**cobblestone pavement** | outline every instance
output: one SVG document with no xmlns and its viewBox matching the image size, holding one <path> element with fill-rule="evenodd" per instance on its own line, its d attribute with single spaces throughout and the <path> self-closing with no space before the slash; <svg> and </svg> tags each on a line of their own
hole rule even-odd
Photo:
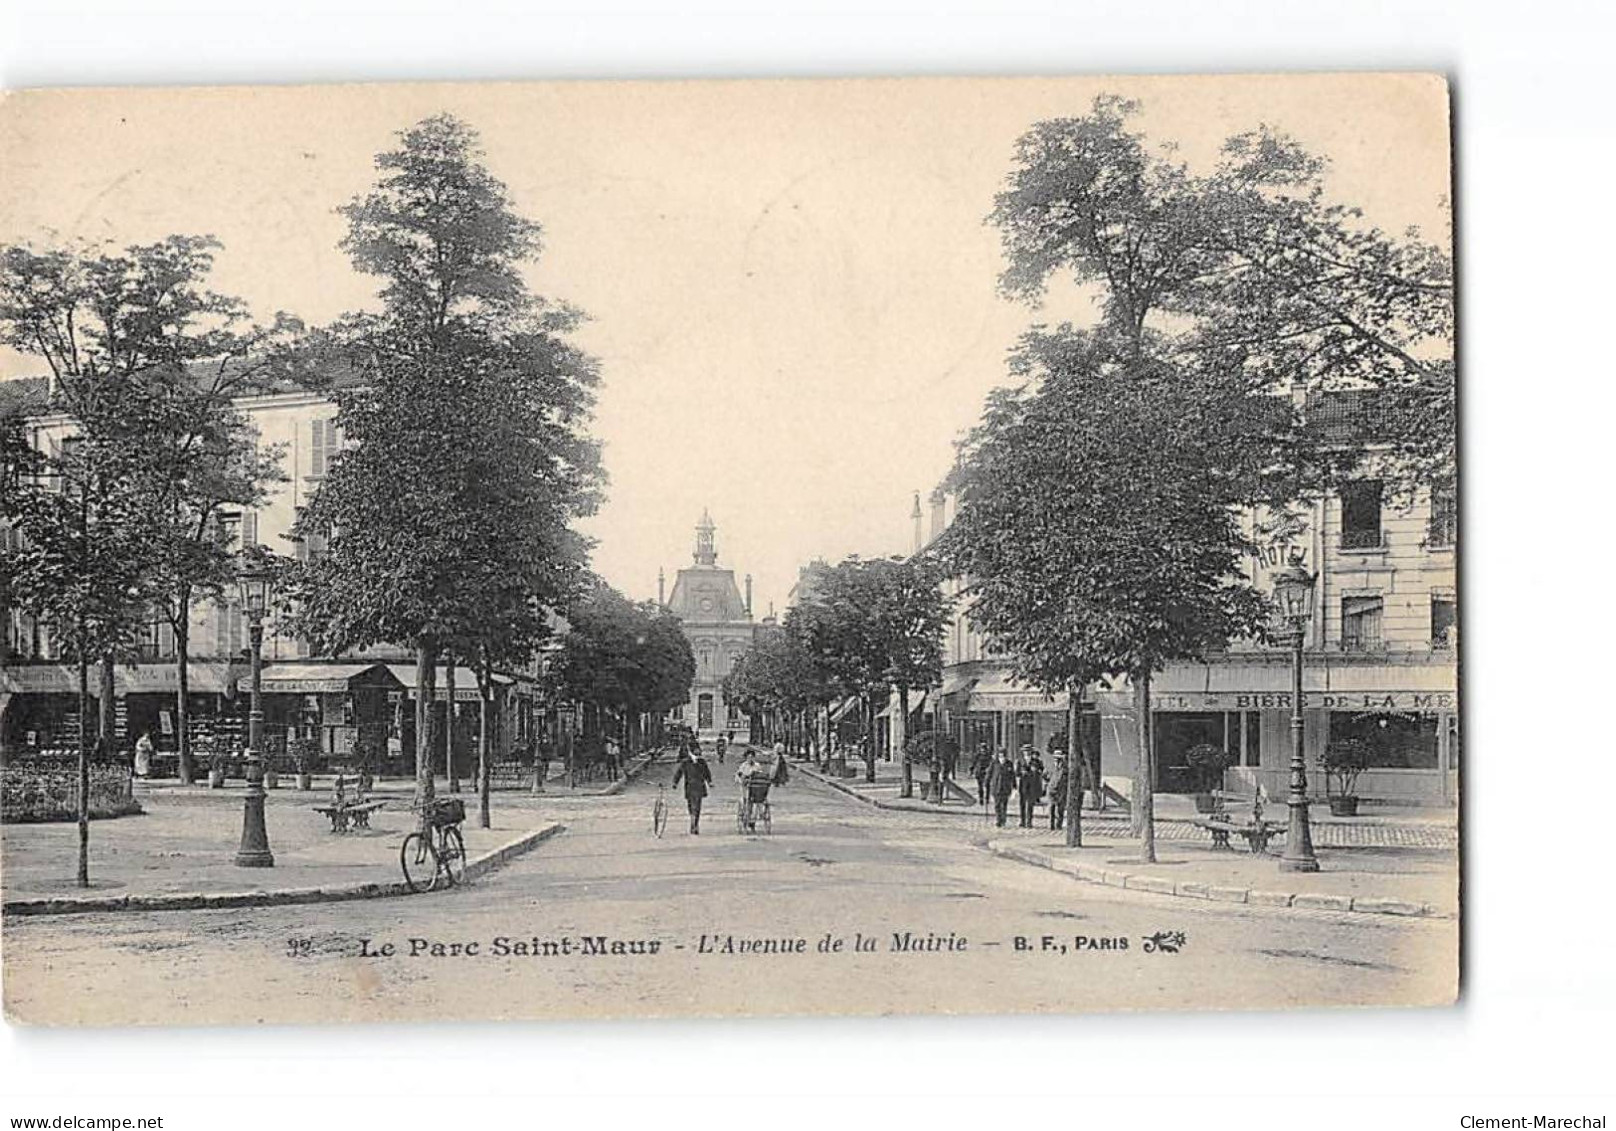
<svg viewBox="0 0 1616 1131">
<path fill-rule="evenodd" d="M 682 798 L 668 791 L 673 818 L 663 840 L 650 836 L 651 802 L 673 768 L 659 764 L 619 797 L 538 799 L 535 810 L 570 830 L 475 886 L 421 897 L 289 908 L 78 915 L 6 922 L 4 1002 L 11 1017 L 36 1022 L 168 1023 L 765 1014 L 799 1013 L 1038 1012 L 1148 1008 L 1275 1008 L 1299 1005 L 1438 1004 L 1455 997 L 1457 923 L 1212 904 L 1096 887 L 988 854 L 973 843 L 981 834 L 955 817 L 878 811 L 799 775 L 775 796 L 774 836 L 741 836 L 734 829 L 735 786 L 723 767 L 698 837 L 684 832 Z"/>
</svg>

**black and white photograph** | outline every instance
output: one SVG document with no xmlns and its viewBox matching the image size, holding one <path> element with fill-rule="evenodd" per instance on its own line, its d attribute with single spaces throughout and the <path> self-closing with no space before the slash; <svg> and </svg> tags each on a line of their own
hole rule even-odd
<svg viewBox="0 0 1616 1131">
<path fill-rule="evenodd" d="M 9 178 L 0 206 L 4 557 L 0 559 L 5 1011 L 15 1021 L 56 1026 L 829 1014 L 1089 1012 L 1452 1004 L 1459 986 L 1461 721 L 1454 272 L 1448 80 L 1436 73 L 1120 77 L 373 85 L 17 92 L 0 109 Z"/>
</svg>

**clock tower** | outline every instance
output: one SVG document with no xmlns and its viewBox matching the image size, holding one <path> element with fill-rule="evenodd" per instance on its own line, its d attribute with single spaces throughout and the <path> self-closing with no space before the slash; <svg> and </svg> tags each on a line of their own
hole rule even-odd
<svg viewBox="0 0 1616 1131">
<path fill-rule="evenodd" d="M 682 709 L 675 709 L 675 719 L 694 727 L 705 740 L 733 730 L 739 738 L 747 735 L 751 726 L 748 717 L 724 701 L 721 682 L 752 643 L 755 630 L 750 603 L 750 576 L 747 580 L 747 594 L 744 598 L 733 571 L 717 565 L 716 527 L 705 508 L 695 530 L 693 565 L 679 570 L 666 608 L 679 617 L 697 664 L 690 700 Z"/>
</svg>

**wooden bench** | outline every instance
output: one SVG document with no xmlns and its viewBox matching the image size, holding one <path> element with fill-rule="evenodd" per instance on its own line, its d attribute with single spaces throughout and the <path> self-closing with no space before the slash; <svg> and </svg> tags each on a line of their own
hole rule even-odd
<svg viewBox="0 0 1616 1131">
<path fill-rule="evenodd" d="M 1244 837 L 1252 854 L 1267 854 L 1269 842 L 1288 827 L 1288 822 L 1261 820 L 1243 823 L 1214 817 L 1193 819 L 1193 825 L 1210 831 L 1214 850 L 1233 851 L 1229 839 L 1231 833 Z"/>
<path fill-rule="evenodd" d="M 330 819 L 332 833 L 342 834 L 354 829 L 369 829 L 370 814 L 386 806 L 385 800 L 370 800 L 361 788 L 361 779 L 356 775 L 339 775 L 334 779 L 332 803 L 327 806 L 316 806 L 314 810 Z"/>
</svg>

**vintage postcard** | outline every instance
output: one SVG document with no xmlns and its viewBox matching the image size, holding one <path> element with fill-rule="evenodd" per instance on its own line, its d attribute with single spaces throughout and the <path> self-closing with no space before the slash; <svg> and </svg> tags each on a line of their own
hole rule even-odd
<svg viewBox="0 0 1616 1131">
<path fill-rule="evenodd" d="M 0 100 L 0 851 L 6 1016 L 29 1025 L 141 1025 L 1445 1005 L 1458 995 L 1461 736 L 1450 116 L 1442 75 L 1364 74 L 453 84 L 18 91 Z"/>
</svg>

